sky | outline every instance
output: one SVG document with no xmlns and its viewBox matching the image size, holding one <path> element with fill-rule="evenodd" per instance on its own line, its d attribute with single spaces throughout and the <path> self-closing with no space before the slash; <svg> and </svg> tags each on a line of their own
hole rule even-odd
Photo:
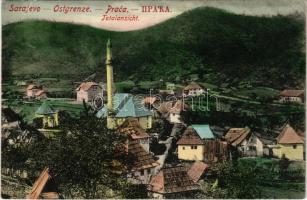
<svg viewBox="0 0 307 200">
<path fill-rule="evenodd" d="M 284 15 L 295 13 L 295 12 L 304 13 L 304 0 L 199 0 L 179 1 L 175 0 L 167 1 L 156 0 L 152 1 L 144 1 L 140 0 L 136 1 L 124 1 L 120 0 L 114 1 L 59 1 L 52 0 L 46 1 L 14 1 L 2 0 L 2 25 L 30 19 L 45 20 L 89 25 L 98 28 L 116 31 L 129 31 L 141 29 L 149 27 L 181 14 L 184 12 L 198 7 L 207 6 L 223 9 L 233 13 L 257 16 L 263 16 L 261 15 L 271 16 L 279 14 Z M 70 7 L 76 6 L 81 7 L 89 7 L 90 12 L 75 13 L 71 12 L 66 13 L 60 12 L 56 9 L 63 6 Z M 142 12 L 142 6 L 163 6 L 164 9 L 168 8 L 170 12 Z M 104 15 L 111 17 L 129 17 L 133 19 L 137 18 L 137 20 L 126 21 L 120 20 L 105 20 Z M 34 12 L 27 12 L 19 11 L 21 5 L 27 9 L 32 6 L 35 8 L 39 7 L 40 9 L 38 13 L 36 9 Z M 116 12 L 115 8 L 121 8 L 119 7 L 127 8 L 127 12 Z M 114 8 L 112 12 L 106 13 L 109 8 Z"/>
</svg>

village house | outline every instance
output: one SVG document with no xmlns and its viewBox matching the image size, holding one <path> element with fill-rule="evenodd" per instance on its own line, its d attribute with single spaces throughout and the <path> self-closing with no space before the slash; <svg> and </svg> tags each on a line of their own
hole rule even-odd
<svg viewBox="0 0 307 200">
<path fill-rule="evenodd" d="M 102 93 L 101 87 L 96 83 L 91 81 L 89 82 L 84 82 L 79 85 L 76 89 L 77 93 L 77 101 L 83 102 L 82 101 L 84 100 L 86 102 L 90 102 L 96 97 Z"/>
<path fill-rule="evenodd" d="M 120 126 L 117 129 L 118 132 L 127 136 L 128 137 L 124 146 L 124 152 L 120 149 L 117 155 L 122 155 L 123 152 L 127 158 L 127 163 L 114 162 L 114 169 L 120 173 L 127 173 L 127 177 L 129 182 L 136 184 L 148 184 L 151 176 L 156 173 L 156 167 L 160 165 L 159 163 L 155 161 L 149 150 L 149 143 L 150 137 L 143 128 L 142 128 L 137 120 L 132 118 L 129 118 Z"/>
<path fill-rule="evenodd" d="M 35 84 L 30 84 L 26 89 L 26 98 L 30 98 L 41 99 L 47 98 L 46 92 L 44 91 L 43 86 L 33 85 Z"/>
<path fill-rule="evenodd" d="M 166 118 L 170 123 L 179 124 L 177 123 L 182 123 L 181 116 L 182 112 L 186 111 L 188 108 L 188 106 L 181 100 L 177 100 L 179 101 L 170 101 L 164 102 L 160 104 L 157 111 L 160 113 L 161 117 Z"/>
<path fill-rule="evenodd" d="M 279 95 L 279 101 L 283 103 L 292 102 L 303 103 L 304 101 L 304 90 L 283 90 Z"/>
<path fill-rule="evenodd" d="M 26 199 L 57 199 L 64 198 L 60 195 L 55 182 L 51 175 L 50 176 L 49 168 L 45 168 L 41 173 L 38 178 L 33 185 L 30 191 L 26 197 Z"/>
<path fill-rule="evenodd" d="M 256 156 L 260 157 L 264 156 L 264 149 L 266 145 L 274 144 L 272 143 L 274 142 L 271 138 L 265 137 L 258 133 L 254 132 L 253 133 L 252 132 L 247 140 L 247 147 L 244 156 L 251 156 L 256 157 Z"/>
<path fill-rule="evenodd" d="M 97 117 L 101 118 L 102 117 L 107 117 L 107 127 L 110 129 L 115 129 L 122 124 L 125 120 L 129 118 L 133 118 L 137 119 L 143 129 L 150 129 L 152 126 L 152 117 L 153 113 L 144 106 L 139 98 L 133 96 L 133 95 L 126 93 L 114 93 L 113 70 L 112 62 L 111 43 L 109 39 L 107 43 L 106 58 L 107 84 L 107 105 L 100 109 L 97 114 Z"/>
<path fill-rule="evenodd" d="M 225 140 L 230 144 L 233 149 L 237 150 L 240 155 L 245 155 L 248 150 L 247 148 L 248 146 L 248 139 L 251 133 L 251 130 L 247 127 L 243 128 L 230 128 L 224 137 Z"/>
<path fill-rule="evenodd" d="M 42 119 L 42 128 L 45 129 L 57 127 L 59 124 L 59 114 L 58 110 L 53 109 L 48 103 L 47 101 L 44 101 L 42 105 L 36 110 L 35 115 L 36 118 Z"/>
<path fill-rule="evenodd" d="M 200 186 L 198 183 L 204 173 L 208 169 L 208 165 L 202 162 L 198 161 L 189 166 L 177 166 L 173 167 L 163 168 L 155 175 L 152 178 L 148 186 L 149 198 L 156 198 L 160 199 L 165 198 L 191 198 L 196 191 L 200 190 Z"/>
<path fill-rule="evenodd" d="M 228 158 L 227 143 L 216 138 L 208 125 L 192 125 L 186 129 L 181 138 L 177 141 L 178 148 L 177 150 L 178 154 L 178 158 L 182 160 L 196 160 L 210 162 L 214 162 L 218 160 L 223 160 Z"/>
<path fill-rule="evenodd" d="M 183 97 L 192 97 L 199 96 L 205 93 L 205 91 L 199 84 L 195 83 L 190 83 L 190 84 L 186 86 L 183 90 Z"/>
<path fill-rule="evenodd" d="M 297 133 L 289 124 L 286 124 L 283 128 L 279 135 L 276 139 L 276 144 L 274 145 L 268 145 L 265 147 L 266 149 L 265 151 L 267 156 L 281 158 L 284 156 L 290 160 L 304 160 L 304 141 Z"/>
</svg>

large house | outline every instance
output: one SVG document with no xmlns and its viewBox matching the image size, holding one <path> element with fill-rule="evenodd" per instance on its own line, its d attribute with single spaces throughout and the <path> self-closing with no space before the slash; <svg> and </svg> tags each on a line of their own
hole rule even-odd
<svg viewBox="0 0 307 200">
<path fill-rule="evenodd" d="M 195 83 L 190 83 L 190 84 L 186 86 L 183 90 L 183 97 L 192 97 L 199 96 L 205 93 L 205 91 L 199 84 Z"/>
<path fill-rule="evenodd" d="M 82 103 L 83 99 L 85 102 L 90 102 L 96 97 L 101 94 L 102 91 L 100 86 L 96 83 L 91 81 L 92 82 L 84 82 L 79 85 L 76 89 L 77 93 L 77 101 L 81 101 Z"/>
<path fill-rule="evenodd" d="M 200 186 L 198 182 L 208 167 L 208 165 L 202 162 L 197 161 L 190 166 L 177 166 L 173 167 L 163 168 L 155 175 L 152 178 L 148 186 L 149 196 L 151 198 L 182 198 L 186 197 L 187 198 L 191 198 L 196 191 L 200 190 Z"/>
<path fill-rule="evenodd" d="M 279 135 L 276 139 L 276 144 L 274 145 L 268 145 L 266 146 L 267 150 L 266 151 L 269 155 L 274 157 L 281 158 L 284 156 L 290 160 L 304 160 L 304 141 L 297 133 L 289 124 L 286 124 L 283 128 Z"/>
<path fill-rule="evenodd" d="M 43 99 L 47 97 L 46 94 L 46 93 L 43 88 L 43 86 L 33 85 L 35 84 L 30 84 L 26 89 L 26 98 L 28 98 Z"/>
<path fill-rule="evenodd" d="M 107 105 L 100 109 L 98 113 L 97 112 L 97 117 L 107 117 L 107 127 L 110 129 L 115 129 L 123 123 L 126 119 L 130 118 L 134 118 L 138 120 L 142 128 L 147 129 L 152 128 L 152 117 L 153 113 L 145 107 L 142 103 L 142 99 L 133 96 L 133 95 L 126 93 L 114 93 L 113 70 L 112 62 L 111 43 L 109 39 L 107 43 L 106 58 L 107 84 Z"/>
<path fill-rule="evenodd" d="M 302 103 L 304 102 L 304 90 L 283 90 L 279 95 L 279 101 L 283 103 L 289 102 L 293 102 Z"/>
<path fill-rule="evenodd" d="M 120 126 L 117 129 L 118 132 L 127 136 L 128 138 L 124 146 L 124 151 L 125 152 L 121 151 L 117 154 L 122 155 L 123 152 L 127 158 L 127 162 L 122 163 L 118 162 L 113 166 L 121 173 L 126 173 L 129 181 L 133 183 L 140 184 L 148 184 L 151 177 L 156 171 L 156 167 L 160 165 L 159 163 L 155 161 L 149 150 L 149 141 L 150 137 L 143 128 L 142 128 L 137 120 L 132 118 L 129 118 Z"/>
<path fill-rule="evenodd" d="M 178 149 L 178 158 L 182 160 L 197 160 L 202 161 L 213 162 L 222 159 L 226 159 L 228 154 L 227 149 L 227 143 L 223 141 L 218 140 L 213 133 L 209 126 L 210 125 L 192 125 L 186 129 L 181 138 L 177 141 Z"/>
<path fill-rule="evenodd" d="M 55 182 L 51 175 L 50 176 L 49 168 L 45 168 L 41 173 L 38 178 L 35 182 L 31 189 L 26 197 L 26 199 L 57 199 L 62 198 L 58 190 Z"/>
</svg>

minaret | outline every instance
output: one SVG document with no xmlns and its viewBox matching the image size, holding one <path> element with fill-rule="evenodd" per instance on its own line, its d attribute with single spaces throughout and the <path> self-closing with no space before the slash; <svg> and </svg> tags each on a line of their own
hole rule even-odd
<svg viewBox="0 0 307 200">
<path fill-rule="evenodd" d="M 112 58 L 111 46 L 111 42 L 109 38 L 107 42 L 106 57 L 106 63 L 107 81 L 107 103 L 108 113 L 113 111 L 113 76 Z"/>
</svg>

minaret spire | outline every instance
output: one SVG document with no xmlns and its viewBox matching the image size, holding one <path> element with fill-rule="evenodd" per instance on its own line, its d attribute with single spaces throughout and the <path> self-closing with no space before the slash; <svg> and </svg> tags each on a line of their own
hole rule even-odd
<svg viewBox="0 0 307 200">
<path fill-rule="evenodd" d="M 113 76 L 112 58 L 111 45 L 111 41 L 112 40 L 108 39 L 106 47 L 106 63 L 107 81 L 107 103 L 108 113 L 113 111 Z"/>
</svg>

